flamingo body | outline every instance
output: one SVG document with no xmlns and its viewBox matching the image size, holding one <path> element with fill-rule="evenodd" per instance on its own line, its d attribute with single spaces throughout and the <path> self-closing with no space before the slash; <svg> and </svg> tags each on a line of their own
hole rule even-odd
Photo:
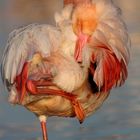
<svg viewBox="0 0 140 140">
<path fill-rule="evenodd" d="M 125 81 L 127 77 L 127 67 L 129 60 L 129 39 L 126 28 L 123 21 L 122 21 L 120 13 L 117 7 L 113 4 L 111 0 L 94 0 L 92 1 L 88 0 L 84 2 L 83 1 L 75 3 L 70 2 L 62 9 L 61 13 L 56 13 L 55 16 L 57 27 L 52 26 L 45 24 L 44 25 L 38 24 L 34 24 L 20 28 L 15 30 L 9 35 L 9 39 L 3 57 L 1 71 L 3 81 L 9 92 L 9 101 L 14 104 L 19 104 L 24 106 L 39 117 L 43 131 L 44 140 L 47 140 L 45 132 L 46 129 L 44 125 L 47 116 L 76 117 L 82 123 L 86 117 L 90 115 L 97 110 L 108 96 L 113 87 L 121 86 Z"/>
</svg>

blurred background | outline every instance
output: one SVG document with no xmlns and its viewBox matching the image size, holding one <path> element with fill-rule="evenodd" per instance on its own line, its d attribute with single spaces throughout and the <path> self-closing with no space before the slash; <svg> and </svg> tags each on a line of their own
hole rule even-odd
<svg viewBox="0 0 140 140">
<path fill-rule="evenodd" d="M 48 119 L 48 124 L 49 140 L 59 140 L 57 139 L 66 140 L 115 140 L 140 140 L 140 72 L 140 10 L 140 0 L 114 0 L 115 3 L 121 8 L 123 15 L 122 15 L 127 25 L 130 37 L 132 42 L 131 55 L 131 61 L 129 65 L 129 76 L 124 86 L 123 87 L 112 90 L 111 94 L 100 110 L 98 110 L 95 114 L 88 118 L 86 120 L 81 126 L 77 120 L 68 118 L 67 119 L 54 117 Z M 63 6 L 63 0 L 0 0 L 0 58 L 1 58 L 6 42 L 9 33 L 14 29 L 20 26 L 35 22 L 43 23 L 54 24 L 53 16 L 55 11 L 59 11 Z M 0 80 L 0 140 L 41 140 L 41 133 L 40 129 L 39 122 L 35 116 L 24 108 L 17 106 L 11 106 L 7 101 L 7 92 L 4 88 Z"/>
</svg>

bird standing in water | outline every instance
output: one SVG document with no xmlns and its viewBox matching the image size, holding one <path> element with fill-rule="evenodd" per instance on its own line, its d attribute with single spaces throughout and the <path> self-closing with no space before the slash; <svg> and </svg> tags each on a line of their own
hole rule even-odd
<svg viewBox="0 0 140 140">
<path fill-rule="evenodd" d="M 113 87 L 121 86 L 127 78 L 127 67 L 129 60 L 129 40 L 126 28 L 122 20 L 119 9 L 115 6 L 111 0 L 64 0 L 64 7 L 61 11 L 61 13 L 56 13 L 55 18 L 57 26 L 56 27 L 45 24 L 33 24 L 15 30 L 9 35 L 9 39 L 2 60 L 1 72 L 3 81 L 9 92 L 9 101 L 14 104 L 22 105 L 23 106 L 35 114 L 40 120 L 44 140 L 48 140 L 46 124 L 47 117 L 53 116 L 68 117 L 77 117 L 80 123 L 99 108 L 107 97 Z"/>
</svg>

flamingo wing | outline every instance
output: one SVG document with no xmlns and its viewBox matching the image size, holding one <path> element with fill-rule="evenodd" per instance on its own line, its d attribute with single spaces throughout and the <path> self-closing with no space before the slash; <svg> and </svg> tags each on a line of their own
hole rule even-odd
<svg viewBox="0 0 140 140">
<path fill-rule="evenodd" d="M 96 6 L 96 15 L 98 23 L 97 27 L 91 38 L 89 42 L 89 44 L 91 47 L 92 53 L 91 58 L 90 73 L 92 73 L 93 77 L 93 79 L 97 85 L 99 89 L 99 90 L 108 91 L 113 87 L 120 86 L 123 84 L 127 77 L 127 66 L 129 61 L 130 53 L 129 55 L 130 42 L 125 24 L 124 23 L 121 16 L 120 9 L 119 9 L 115 6 L 111 0 L 103 1 L 105 0 L 101 0 L 99 1 L 93 1 L 93 2 Z"/>
<path fill-rule="evenodd" d="M 48 25 L 33 24 L 14 30 L 9 36 L 9 37 L 6 49 L 5 49 L 2 60 L 1 71 L 2 78 L 5 84 L 9 90 L 14 84 L 16 76 L 20 74 L 21 73 L 26 62 L 30 62 L 34 55 L 34 54 L 38 53 L 43 57 L 49 57 L 51 54 L 51 52 L 56 51 L 58 48 L 59 43 L 60 45 L 60 33 L 57 29 L 53 27 Z"/>
</svg>

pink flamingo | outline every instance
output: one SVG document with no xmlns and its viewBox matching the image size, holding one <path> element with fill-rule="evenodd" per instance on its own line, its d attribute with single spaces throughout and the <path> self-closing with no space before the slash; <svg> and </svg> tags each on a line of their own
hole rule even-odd
<svg viewBox="0 0 140 140">
<path fill-rule="evenodd" d="M 57 27 L 52 26 L 45 24 L 42 25 L 38 24 L 34 24 L 14 30 L 9 36 L 7 46 L 3 55 L 2 62 L 1 72 L 4 84 L 5 84 L 10 94 L 9 97 L 9 101 L 14 104 L 18 104 L 23 106 L 35 114 L 40 120 L 44 140 L 48 140 L 46 123 L 47 117 L 53 116 L 70 117 L 77 117 L 77 118 L 81 124 L 86 117 L 90 115 L 98 109 L 109 95 L 110 91 L 113 87 L 121 86 L 127 78 L 127 67 L 129 60 L 129 40 L 126 28 L 120 14 L 119 9 L 115 6 L 111 0 L 64 0 L 65 5 L 61 12 L 55 14 L 55 18 Z"/>
</svg>

